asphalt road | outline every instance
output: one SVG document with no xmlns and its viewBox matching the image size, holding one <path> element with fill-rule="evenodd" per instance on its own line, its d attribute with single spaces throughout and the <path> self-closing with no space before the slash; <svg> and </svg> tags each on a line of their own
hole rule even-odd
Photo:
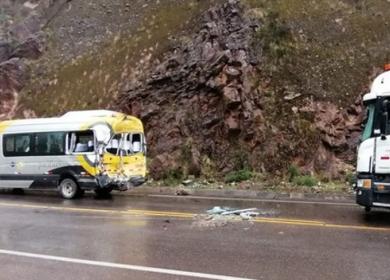
<svg viewBox="0 0 390 280">
<path fill-rule="evenodd" d="M 390 210 L 375 210 L 367 216 L 362 209 L 352 203 L 327 203 L 208 199 L 184 197 L 153 197 L 115 196 L 100 200 L 91 195 L 78 200 L 66 201 L 53 194 L 27 193 L 21 196 L 0 191 L 0 279 L 58 280 L 65 279 L 287 279 L 390 279 Z M 260 209 L 261 216 L 250 221 L 218 217 L 214 220 L 209 220 L 203 215 L 205 211 L 217 205 L 244 208 L 256 207 Z"/>
</svg>

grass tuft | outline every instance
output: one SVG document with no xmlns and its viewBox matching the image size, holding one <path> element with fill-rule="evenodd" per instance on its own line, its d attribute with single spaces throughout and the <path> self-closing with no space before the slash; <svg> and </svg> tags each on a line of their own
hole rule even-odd
<svg viewBox="0 0 390 280">
<path fill-rule="evenodd" d="M 314 186 L 318 184 L 318 182 L 316 178 L 312 176 L 306 175 L 302 176 L 298 176 L 293 179 L 293 183 L 299 186 L 313 187 Z"/>
<path fill-rule="evenodd" d="M 253 177 L 253 173 L 250 171 L 246 169 L 242 169 L 242 170 L 230 172 L 225 177 L 225 182 L 228 183 L 239 182 L 246 181 L 252 178 Z"/>
</svg>

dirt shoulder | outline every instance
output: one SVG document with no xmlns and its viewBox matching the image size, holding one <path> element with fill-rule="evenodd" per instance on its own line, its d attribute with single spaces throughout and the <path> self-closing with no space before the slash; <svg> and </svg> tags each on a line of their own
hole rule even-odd
<svg viewBox="0 0 390 280">
<path fill-rule="evenodd" d="M 335 201 L 342 202 L 354 202 L 354 194 L 353 187 L 347 182 L 335 182 L 321 183 L 314 186 L 301 186 L 289 182 L 281 181 L 272 183 L 270 182 L 260 182 L 248 181 L 237 183 L 213 182 L 197 180 L 192 180 L 188 179 L 181 182 L 172 183 L 160 181 L 150 181 L 141 187 L 133 189 L 127 192 L 121 193 L 124 195 L 163 195 L 213 197 L 236 198 L 254 199 L 291 200 Z"/>
</svg>

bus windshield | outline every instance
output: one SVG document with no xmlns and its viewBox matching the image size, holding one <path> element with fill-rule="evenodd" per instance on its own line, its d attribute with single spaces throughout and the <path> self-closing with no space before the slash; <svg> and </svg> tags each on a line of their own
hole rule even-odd
<svg viewBox="0 0 390 280">
<path fill-rule="evenodd" d="M 117 134 L 113 136 L 106 147 L 106 151 L 111 154 L 116 155 L 128 155 L 143 152 L 143 147 L 142 143 L 143 139 L 142 134 L 138 133 L 131 134 L 129 133 L 126 133 L 122 134 Z"/>
</svg>

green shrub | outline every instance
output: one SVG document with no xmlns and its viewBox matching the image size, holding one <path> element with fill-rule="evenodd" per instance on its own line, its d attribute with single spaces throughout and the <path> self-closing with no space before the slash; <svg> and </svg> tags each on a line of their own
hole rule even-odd
<svg viewBox="0 0 390 280">
<path fill-rule="evenodd" d="M 163 184 L 166 186 L 174 186 L 180 184 L 184 177 L 184 175 L 182 171 L 180 170 L 170 170 L 165 174 L 164 175 Z"/>
<path fill-rule="evenodd" d="M 294 178 L 300 176 L 300 171 L 299 169 L 296 165 L 292 164 L 288 167 L 288 174 L 289 182 L 292 182 Z"/>
<path fill-rule="evenodd" d="M 244 170 L 235 171 L 228 173 L 225 177 L 225 182 L 229 183 L 236 182 L 240 182 L 248 180 L 252 178 L 253 177 L 253 173 L 250 171 L 246 169 L 242 169 Z"/>
<path fill-rule="evenodd" d="M 312 187 L 316 185 L 318 183 L 316 178 L 312 176 L 304 175 L 306 176 L 297 176 L 293 179 L 293 183 L 299 186 L 303 186 Z"/>
<path fill-rule="evenodd" d="M 345 177 L 346 182 L 351 185 L 353 185 L 356 181 L 356 174 L 352 172 L 348 172 Z"/>
</svg>

